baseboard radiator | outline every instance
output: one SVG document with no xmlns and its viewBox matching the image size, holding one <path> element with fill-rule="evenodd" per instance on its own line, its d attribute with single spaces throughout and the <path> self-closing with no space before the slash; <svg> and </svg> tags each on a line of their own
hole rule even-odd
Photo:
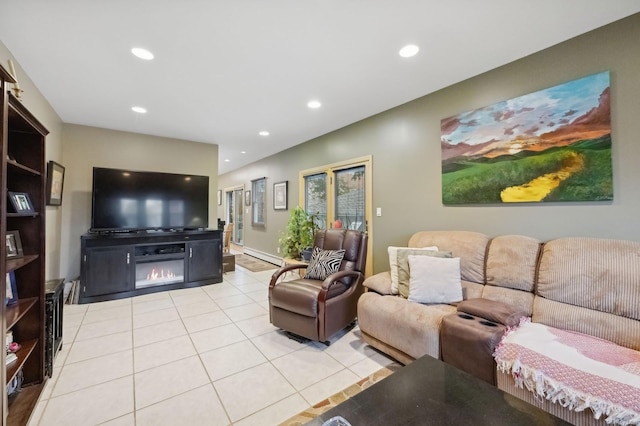
<svg viewBox="0 0 640 426">
<path fill-rule="evenodd" d="M 276 256 L 245 246 L 244 249 L 244 254 L 255 257 L 257 258 L 276 265 L 283 265 L 283 258 Z"/>
</svg>

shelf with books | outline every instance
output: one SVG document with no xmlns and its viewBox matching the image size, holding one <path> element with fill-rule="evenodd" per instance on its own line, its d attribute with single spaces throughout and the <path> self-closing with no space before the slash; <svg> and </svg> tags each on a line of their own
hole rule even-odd
<svg viewBox="0 0 640 426">
<path fill-rule="evenodd" d="M 34 349 L 36 348 L 38 341 L 37 339 L 33 339 L 25 342 L 21 342 L 21 348 L 16 352 L 17 360 L 7 365 L 6 364 L 7 374 L 7 384 L 14 378 L 18 371 L 22 368 Z"/>
<path fill-rule="evenodd" d="M 0 285 L 0 298 L 5 299 L 5 303 L 0 303 L 0 320 L 3 335 L 10 333 L 20 346 L 16 351 L 17 359 L 6 365 L 6 352 L 2 352 L 0 356 L 5 362 L 6 369 L 0 369 L 0 382 L 4 383 L 1 396 L 0 425 L 26 425 L 46 381 L 44 373 L 45 339 L 44 335 L 45 301 L 44 281 L 45 271 L 45 190 L 46 186 L 45 141 L 48 131 L 28 110 L 23 103 L 6 90 L 9 73 L 0 65 L 0 159 L 0 179 L 3 183 L 0 196 L 5 200 L 0 211 L 0 239 L 7 239 L 7 245 L 0 245 L 0 278 L 6 282 Z M 13 383 L 19 376 L 19 390 L 9 399 L 5 384 Z"/>
</svg>

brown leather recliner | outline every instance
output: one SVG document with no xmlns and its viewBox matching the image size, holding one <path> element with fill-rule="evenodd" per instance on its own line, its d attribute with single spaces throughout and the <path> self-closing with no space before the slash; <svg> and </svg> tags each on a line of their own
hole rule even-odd
<svg viewBox="0 0 640 426">
<path fill-rule="evenodd" d="M 342 229 L 319 230 L 315 235 L 314 246 L 324 250 L 346 250 L 338 272 L 329 275 L 324 281 L 300 278 L 295 273 L 296 279 L 277 282 L 287 272 L 306 267 L 306 265 L 287 265 L 277 270 L 272 276 L 269 287 L 270 320 L 273 325 L 298 336 L 317 341 L 326 342 L 335 334 L 349 325 L 356 319 L 358 298 L 362 294 L 367 251 L 367 235 L 358 231 Z"/>
</svg>

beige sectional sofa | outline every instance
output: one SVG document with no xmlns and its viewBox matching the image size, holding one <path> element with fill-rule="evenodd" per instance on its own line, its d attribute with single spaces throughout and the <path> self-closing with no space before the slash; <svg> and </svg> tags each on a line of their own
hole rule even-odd
<svg viewBox="0 0 640 426">
<path fill-rule="evenodd" d="M 483 298 L 505 303 L 529 315 L 532 323 L 539 324 L 552 334 L 558 329 L 585 334 L 577 337 L 582 346 L 575 353 L 589 352 L 585 347 L 600 347 L 598 337 L 625 349 L 622 381 L 629 381 L 623 386 L 614 385 L 614 390 L 633 395 L 640 390 L 640 344 L 640 242 L 587 238 L 560 238 L 543 243 L 533 238 L 519 235 L 505 235 L 492 238 L 481 233 L 465 231 L 422 231 L 413 235 L 408 242 L 408 248 L 435 246 L 460 258 L 460 273 L 464 299 Z M 456 304 L 439 304 L 429 305 L 411 302 L 400 296 L 391 294 L 391 273 L 383 272 L 370 277 L 363 283 L 368 290 L 358 301 L 358 322 L 364 341 L 405 364 L 424 355 L 440 358 L 440 326 L 444 317 L 456 313 Z M 596 420 L 588 402 L 581 405 L 570 391 L 554 396 L 532 392 L 527 387 L 536 386 L 535 380 L 524 380 L 524 388 L 517 387 L 514 381 L 515 371 L 503 362 L 504 372 L 497 371 L 498 387 L 575 424 L 605 424 L 605 419 L 622 424 L 636 424 L 633 409 L 629 413 L 607 409 Z M 585 382 L 600 382 L 599 376 L 588 376 Z M 605 359 L 606 355 L 601 354 L 595 358 Z M 544 387 L 538 377 L 538 388 Z"/>
</svg>

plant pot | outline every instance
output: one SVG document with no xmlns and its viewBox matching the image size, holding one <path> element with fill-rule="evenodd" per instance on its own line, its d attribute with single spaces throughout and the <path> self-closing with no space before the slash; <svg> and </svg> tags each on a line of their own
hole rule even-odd
<svg viewBox="0 0 640 426">
<path fill-rule="evenodd" d="M 311 258 L 312 254 L 312 248 L 302 249 L 302 258 L 305 262 L 309 262 Z"/>
</svg>

